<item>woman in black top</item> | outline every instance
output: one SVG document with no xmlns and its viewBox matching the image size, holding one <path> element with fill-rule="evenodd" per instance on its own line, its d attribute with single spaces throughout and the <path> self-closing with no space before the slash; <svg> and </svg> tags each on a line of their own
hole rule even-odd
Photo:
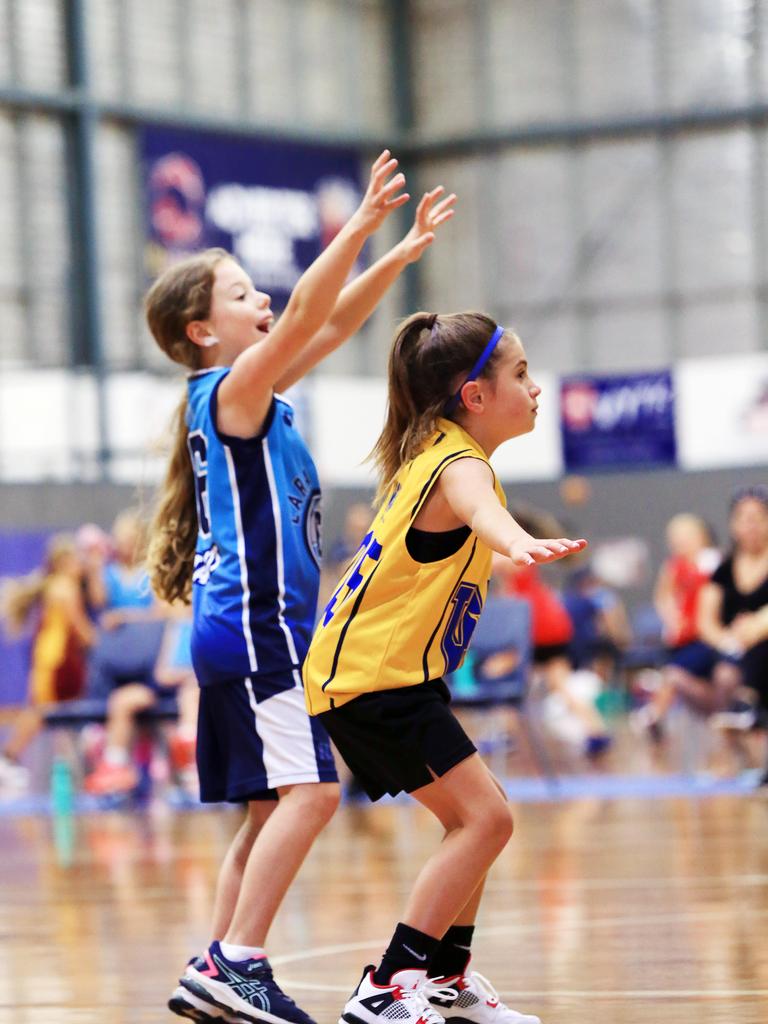
<svg viewBox="0 0 768 1024">
<path fill-rule="evenodd" d="M 732 499 L 729 525 L 733 546 L 731 554 L 716 571 L 700 594 L 698 621 L 701 638 L 719 652 L 722 657 L 715 673 L 715 680 L 722 688 L 723 698 L 727 699 L 739 685 L 745 685 L 756 692 L 758 699 L 758 723 L 764 729 L 768 723 L 768 487 L 760 485 L 739 490 Z M 768 783 L 768 767 L 760 783 Z"/>
</svg>

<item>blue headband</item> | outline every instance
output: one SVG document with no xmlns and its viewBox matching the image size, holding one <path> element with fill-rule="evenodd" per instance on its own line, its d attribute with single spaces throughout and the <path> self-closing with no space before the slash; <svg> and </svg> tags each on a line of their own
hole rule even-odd
<svg viewBox="0 0 768 1024">
<path fill-rule="evenodd" d="M 483 351 L 470 372 L 460 386 L 458 390 L 448 401 L 445 407 L 444 413 L 446 416 L 451 414 L 459 403 L 461 399 L 461 390 L 466 383 L 475 380 L 481 373 L 491 356 L 495 348 L 505 331 L 505 327 L 497 326 Z"/>
</svg>

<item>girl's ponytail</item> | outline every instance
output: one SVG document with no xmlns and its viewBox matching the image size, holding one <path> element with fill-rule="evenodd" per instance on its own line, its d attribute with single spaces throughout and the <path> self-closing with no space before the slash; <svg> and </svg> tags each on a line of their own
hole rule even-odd
<svg viewBox="0 0 768 1024">
<path fill-rule="evenodd" d="M 189 605 L 191 600 L 193 565 L 198 528 L 195 498 L 194 475 L 187 447 L 187 426 L 186 422 L 187 398 L 184 394 L 175 414 L 174 442 L 164 482 L 161 489 L 151 527 L 147 563 L 152 588 L 159 598 L 169 603 L 180 601 Z"/>
<path fill-rule="evenodd" d="M 401 466 L 416 456 L 435 429 L 439 418 L 444 415 L 448 401 L 462 375 L 468 373 L 487 344 L 497 325 L 491 318 L 481 313 L 470 312 L 446 315 L 420 312 L 405 320 L 394 338 L 388 363 L 388 402 L 384 428 L 369 457 L 377 469 L 379 482 L 376 498 L 377 505 L 386 497 Z M 494 352 L 481 375 L 492 377 L 498 360 L 498 353 Z"/>
</svg>

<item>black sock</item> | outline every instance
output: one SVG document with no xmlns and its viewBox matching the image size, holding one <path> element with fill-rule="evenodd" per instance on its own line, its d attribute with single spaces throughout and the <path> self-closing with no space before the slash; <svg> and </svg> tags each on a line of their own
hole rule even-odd
<svg viewBox="0 0 768 1024">
<path fill-rule="evenodd" d="M 471 946 L 474 930 L 474 925 L 459 926 L 455 925 L 448 929 L 429 965 L 428 974 L 430 978 L 445 977 L 453 977 L 457 975 L 463 975 L 468 965 L 471 954 Z"/>
<path fill-rule="evenodd" d="M 398 923 L 389 945 L 379 966 L 374 973 L 374 981 L 380 985 L 387 985 L 395 972 L 407 969 L 427 969 L 441 941 L 403 923 Z"/>
</svg>

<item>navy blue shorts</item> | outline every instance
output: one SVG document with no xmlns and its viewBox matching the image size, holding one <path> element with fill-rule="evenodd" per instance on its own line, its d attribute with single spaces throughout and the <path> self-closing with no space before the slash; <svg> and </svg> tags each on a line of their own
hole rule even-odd
<svg viewBox="0 0 768 1024">
<path fill-rule="evenodd" d="M 701 641 L 694 641 L 679 647 L 669 648 L 666 653 L 664 664 L 678 667 L 693 675 L 702 679 L 709 680 L 717 663 L 725 659 L 722 654 Z"/>
<path fill-rule="evenodd" d="M 277 799 L 277 788 L 285 785 L 339 781 L 329 740 L 321 724 L 307 713 L 300 675 L 297 671 L 285 677 L 267 678 L 258 675 L 228 680 L 201 688 L 198 720 L 197 759 L 201 801 L 206 802 L 239 802 L 262 799 Z"/>
</svg>

